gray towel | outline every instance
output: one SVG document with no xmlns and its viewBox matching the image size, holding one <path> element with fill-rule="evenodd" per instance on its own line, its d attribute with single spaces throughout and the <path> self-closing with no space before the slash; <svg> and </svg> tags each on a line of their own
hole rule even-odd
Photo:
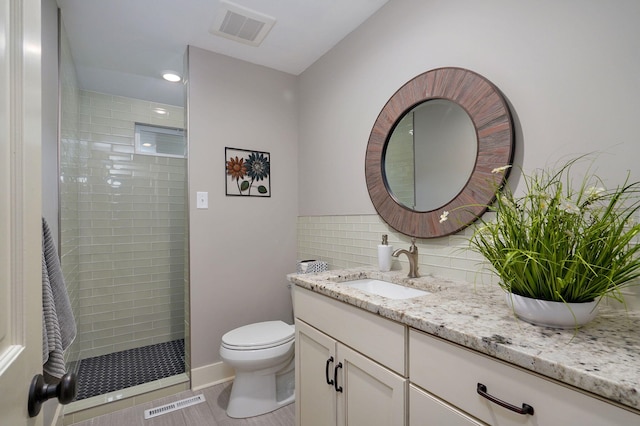
<svg viewBox="0 0 640 426">
<path fill-rule="evenodd" d="M 43 320 L 43 371 L 56 378 L 61 378 L 66 372 L 63 354 L 76 337 L 76 326 L 58 256 L 54 239 L 44 217 L 42 223 L 43 240 L 42 253 L 42 286 Z"/>
</svg>

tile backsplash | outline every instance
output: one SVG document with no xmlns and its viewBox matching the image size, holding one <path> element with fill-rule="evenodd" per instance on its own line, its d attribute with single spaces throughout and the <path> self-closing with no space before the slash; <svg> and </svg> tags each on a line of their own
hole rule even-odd
<svg viewBox="0 0 640 426">
<path fill-rule="evenodd" d="M 377 247 L 381 242 L 382 234 L 388 234 L 390 243 L 395 249 L 402 248 L 408 249 L 411 243 L 411 238 L 392 229 L 377 215 L 339 215 L 335 216 L 298 216 L 297 230 L 298 236 L 298 258 L 328 261 L 330 270 L 367 265 L 377 266 Z M 454 235 L 433 239 L 420 239 L 416 241 L 419 252 L 419 272 L 424 275 L 430 274 L 472 282 L 490 282 L 493 278 L 491 274 L 481 271 L 482 258 L 467 249 L 471 231 L 467 230 Z M 402 269 L 408 271 L 408 261 L 405 255 L 392 260 L 392 270 Z"/>
</svg>

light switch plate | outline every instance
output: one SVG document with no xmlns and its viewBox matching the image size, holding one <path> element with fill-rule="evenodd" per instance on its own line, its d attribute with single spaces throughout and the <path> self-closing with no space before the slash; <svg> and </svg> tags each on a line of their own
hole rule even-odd
<svg viewBox="0 0 640 426">
<path fill-rule="evenodd" d="M 200 209 L 207 209 L 208 207 L 208 192 L 197 192 L 197 208 Z"/>
</svg>

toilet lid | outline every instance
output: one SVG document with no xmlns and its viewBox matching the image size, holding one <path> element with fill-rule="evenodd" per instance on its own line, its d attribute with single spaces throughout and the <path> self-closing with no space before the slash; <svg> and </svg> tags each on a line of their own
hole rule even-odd
<svg viewBox="0 0 640 426">
<path fill-rule="evenodd" d="M 267 321 L 243 326 L 230 331 L 223 335 L 222 340 L 222 345 L 230 349 L 243 350 L 247 350 L 264 349 L 284 344 L 294 339 L 295 335 L 295 330 L 294 326 L 287 324 L 282 321 Z"/>
</svg>

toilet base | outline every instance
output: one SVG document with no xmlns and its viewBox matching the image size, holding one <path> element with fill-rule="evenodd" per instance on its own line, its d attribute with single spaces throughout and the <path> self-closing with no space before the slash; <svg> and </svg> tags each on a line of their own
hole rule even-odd
<svg viewBox="0 0 640 426">
<path fill-rule="evenodd" d="M 250 372 L 238 372 L 233 382 L 229 403 L 226 411 L 228 416 L 232 418 L 246 418 L 261 415 L 275 410 L 294 402 L 295 398 L 294 384 L 295 380 L 293 369 L 286 369 L 282 374 L 271 374 L 261 375 Z"/>
</svg>

